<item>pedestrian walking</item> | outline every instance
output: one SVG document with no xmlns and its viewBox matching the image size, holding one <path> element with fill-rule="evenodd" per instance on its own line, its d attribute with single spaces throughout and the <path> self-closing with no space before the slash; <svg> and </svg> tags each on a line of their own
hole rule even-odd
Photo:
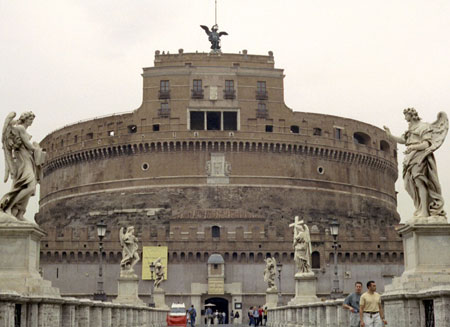
<svg viewBox="0 0 450 327">
<path fill-rule="evenodd" d="M 376 291 L 376 283 L 373 281 L 369 281 L 367 284 L 368 291 L 363 294 L 360 299 L 360 327 L 382 327 L 383 322 L 386 326 L 387 322 L 385 319 L 383 309 L 381 303 L 381 296 Z"/>
<path fill-rule="evenodd" d="M 346 309 L 350 311 L 350 327 L 360 327 L 360 317 L 359 313 L 360 307 L 360 299 L 362 292 L 362 283 L 358 281 L 355 284 L 355 292 L 348 295 L 344 301 L 343 306 Z"/>
<path fill-rule="evenodd" d="M 268 311 L 266 306 L 263 311 L 264 326 L 268 325 L 267 324 L 267 317 Z"/>
<path fill-rule="evenodd" d="M 239 311 L 236 311 L 235 315 L 234 316 L 234 322 L 236 325 L 239 321 L 240 315 L 239 316 Z"/>
<path fill-rule="evenodd" d="M 249 309 L 248 313 L 249 321 L 249 326 L 255 326 L 254 313 L 253 307 L 252 305 Z"/>
<path fill-rule="evenodd" d="M 197 314 L 195 309 L 194 306 L 195 305 L 191 305 L 190 309 L 188 311 L 190 317 L 190 321 L 191 327 L 195 327 L 196 314 Z"/>
<path fill-rule="evenodd" d="M 253 315 L 255 326 L 258 326 L 259 324 L 259 313 L 258 308 L 255 307 L 253 311 Z"/>
</svg>

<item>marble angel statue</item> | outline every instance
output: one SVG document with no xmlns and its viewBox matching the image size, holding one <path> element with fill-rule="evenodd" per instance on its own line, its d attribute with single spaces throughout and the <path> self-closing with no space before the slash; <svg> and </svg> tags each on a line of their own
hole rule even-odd
<svg viewBox="0 0 450 327">
<path fill-rule="evenodd" d="M 309 229 L 307 225 L 303 221 L 299 221 L 297 216 L 295 223 L 290 225 L 294 227 L 294 236 L 293 240 L 294 254 L 294 261 L 296 265 L 296 275 L 314 275 L 314 274 L 311 268 L 311 258 L 312 248 Z"/>
<path fill-rule="evenodd" d="M 120 275 L 122 277 L 126 277 L 130 276 L 132 277 L 136 276 L 134 272 L 134 267 L 139 260 L 140 260 L 138 252 L 138 238 L 134 234 L 134 226 L 130 226 L 126 228 L 122 227 L 120 230 L 119 235 L 120 243 L 122 247 L 122 259 L 120 264 L 121 268 Z"/>
<path fill-rule="evenodd" d="M 6 117 L 2 132 L 2 142 L 5 158 L 5 171 L 4 182 L 6 183 L 11 176 L 12 184 L 10 191 L 3 196 L 0 201 L 0 221 L 27 221 L 24 217 L 27 205 L 31 196 L 35 194 L 36 187 L 40 180 L 41 168 L 45 161 L 46 153 L 40 148 L 38 143 L 31 141 L 31 135 L 28 134 L 27 129 L 33 122 L 35 115 L 31 111 L 22 113 L 18 120 L 14 120 L 16 113 L 12 112 Z"/>
<path fill-rule="evenodd" d="M 264 281 L 268 283 L 268 287 L 267 291 L 276 291 L 277 289 L 276 284 L 275 286 L 276 270 L 276 262 L 275 258 L 274 258 L 269 257 L 264 260 L 266 262 L 266 266 L 264 272 Z"/>
<path fill-rule="evenodd" d="M 438 114 L 437 120 L 433 123 L 422 122 L 417 112 L 414 108 L 408 108 L 403 111 L 405 119 L 408 123 L 408 130 L 400 137 L 393 136 L 390 131 L 386 126 L 384 128 L 389 136 L 394 139 L 397 143 L 406 145 L 405 155 L 403 163 L 403 177 L 405 188 L 414 201 L 415 210 L 414 215 L 414 219 L 422 219 L 428 217 L 445 217 L 444 207 L 444 202 L 438 177 L 436 161 L 433 153 L 443 144 L 449 128 L 449 122 L 446 113 L 442 112 Z"/>
<path fill-rule="evenodd" d="M 159 288 L 161 283 L 164 279 L 165 271 L 164 272 L 164 267 L 161 261 L 161 258 L 159 258 L 154 261 L 155 269 L 155 273 L 154 288 Z"/>
</svg>

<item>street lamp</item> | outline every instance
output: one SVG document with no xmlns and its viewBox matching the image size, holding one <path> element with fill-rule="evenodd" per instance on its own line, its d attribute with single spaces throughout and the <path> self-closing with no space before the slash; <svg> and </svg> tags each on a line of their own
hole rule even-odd
<svg viewBox="0 0 450 327">
<path fill-rule="evenodd" d="M 337 265 L 337 250 L 338 246 L 337 242 L 337 238 L 339 231 L 339 223 L 337 220 L 333 220 L 330 224 L 330 230 L 331 234 L 333 237 L 334 259 L 334 274 L 333 287 L 331 293 L 331 298 L 336 299 L 342 297 L 342 293 L 339 288 L 338 268 Z"/>
<path fill-rule="evenodd" d="M 155 307 L 154 299 L 153 295 L 154 291 L 154 283 L 153 278 L 154 280 L 155 265 L 153 261 L 152 261 L 149 266 L 151 275 L 151 289 L 150 300 L 149 307 Z"/>
<path fill-rule="evenodd" d="M 107 298 L 103 288 L 103 270 L 102 259 L 103 245 L 102 241 L 106 233 L 106 230 L 107 226 L 102 219 L 101 221 L 97 223 L 97 233 L 99 240 L 99 276 L 97 286 L 97 290 L 94 294 L 94 300 L 103 301 L 103 302 L 107 300 Z"/>
<path fill-rule="evenodd" d="M 281 262 L 278 262 L 276 265 L 278 273 L 278 279 L 279 283 L 278 294 L 278 303 L 281 307 L 282 302 L 281 299 L 282 295 L 281 288 L 281 276 L 282 266 L 283 266 Z"/>
</svg>

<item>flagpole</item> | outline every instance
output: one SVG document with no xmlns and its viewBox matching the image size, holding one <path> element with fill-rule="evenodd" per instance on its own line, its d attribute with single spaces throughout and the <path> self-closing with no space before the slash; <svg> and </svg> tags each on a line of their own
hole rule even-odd
<svg viewBox="0 0 450 327">
<path fill-rule="evenodd" d="M 217 25 L 217 0 L 215 0 L 215 25 Z"/>
</svg>

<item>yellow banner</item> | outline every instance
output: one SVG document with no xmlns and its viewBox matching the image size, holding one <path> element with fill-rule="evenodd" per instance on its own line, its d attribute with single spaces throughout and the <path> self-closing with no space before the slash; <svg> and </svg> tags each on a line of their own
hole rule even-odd
<svg viewBox="0 0 450 327">
<path fill-rule="evenodd" d="M 161 262 L 164 267 L 164 279 L 167 279 L 167 274 L 168 252 L 168 246 L 145 246 L 143 247 L 142 270 L 142 280 L 152 280 L 151 275 L 150 268 L 150 264 L 156 260 L 156 259 L 161 258 Z M 153 275 L 153 280 L 155 277 L 155 272 Z"/>
</svg>

